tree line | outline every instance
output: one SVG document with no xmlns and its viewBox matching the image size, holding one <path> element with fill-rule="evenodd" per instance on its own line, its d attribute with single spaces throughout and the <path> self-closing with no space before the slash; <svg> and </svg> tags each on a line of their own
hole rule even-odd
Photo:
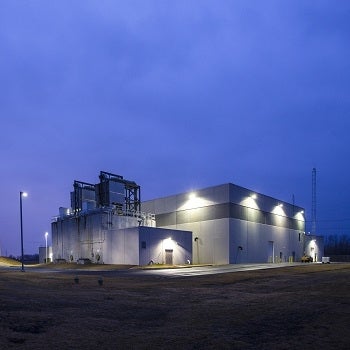
<svg viewBox="0 0 350 350">
<path fill-rule="evenodd" d="M 325 256 L 332 255 L 350 255 L 350 236 L 344 234 L 342 235 L 337 235 L 333 234 L 324 237 L 324 252 Z"/>
<path fill-rule="evenodd" d="M 23 257 L 23 261 L 26 263 L 30 263 L 28 262 L 34 263 L 38 263 L 39 261 L 39 254 L 24 254 Z M 15 256 L 11 254 L 7 257 L 18 261 L 21 262 L 21 256 Z"/>
</svg>

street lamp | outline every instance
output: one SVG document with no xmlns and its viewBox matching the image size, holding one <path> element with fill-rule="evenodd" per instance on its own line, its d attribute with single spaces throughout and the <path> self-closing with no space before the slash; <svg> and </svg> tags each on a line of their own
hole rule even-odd
<svg viewBox="0 0 350 350">
<path fill-rule="evenodd" d="M 46 259 L 45 261 L 47 264 L 48 260 L 48 256 L 47 252 L 48 254 L 47 249 L 47 244 L 48 232 L 45 233 L 46 248 Z"/>
<path fill-rule="evenodd" d="M 25 192 L 20 191 L 20 221 L 21 239 L 21 271 L 24 272 L 24 257 L 23 240 L 23 226 L 22 209 L 22 197 L 27 197 L 28 194 Z"/>
</svg>

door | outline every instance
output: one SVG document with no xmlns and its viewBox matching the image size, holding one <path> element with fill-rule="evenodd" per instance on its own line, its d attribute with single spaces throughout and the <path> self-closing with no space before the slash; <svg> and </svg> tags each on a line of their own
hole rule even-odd
<svg viewBox="0 0 350 350">
<path fill-rule="evenodd" d="M 169 265 L 173 265 L 173 250 L 171 249 L 166 249 L 165 252 L 165 264 Z"/>
<path fill-rule="evenodd" d="M 268 262 L 270 263 L 274 263 L 274 243 L 273 241 L 269 241 L 268 244 Z"/>
<path fill-rule="evenodd" d="M 314 263 L 316 260 L 315 248 L 313 247 L 311 247 L 311 254 L 310 254 L 313 260 Z"/>
</svg>

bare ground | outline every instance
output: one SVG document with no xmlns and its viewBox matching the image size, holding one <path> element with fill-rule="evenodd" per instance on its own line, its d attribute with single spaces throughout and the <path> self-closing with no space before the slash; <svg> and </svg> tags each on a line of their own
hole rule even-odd
<svg viewBox="0 0 350 350">
<path fill-rule="evenodd" d="M 95 275 L 80 275 L 78 284 L 74 280 L 75 275 L 55 272 L 19 272 L 0 270 L 0 349 L 349 349 L 350 338 L 350 264 L 311 264 L 302 266 L 194 277 L 168 279 L 152 276 L 136 276 L 104 277 L 102 287 L 98 282 L 99 277 Z"/>
</svg>

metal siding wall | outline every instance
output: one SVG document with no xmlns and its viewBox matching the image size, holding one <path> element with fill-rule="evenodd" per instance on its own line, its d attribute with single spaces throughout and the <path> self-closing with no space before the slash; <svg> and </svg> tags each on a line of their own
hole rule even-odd
<svg viewBox="0 0 350 350">
<path fill-rule="evenodd" d="M 198 243 L 193 242 L 193 262 L 213 263 L 217 260 L 223 261 L 226 255 L 227 263 L 244 262 L 268 262 L 268 242 L 273 241 L 276 254 L 282 253 L 282 259 L 287 258 L 295 251 L 297 257 L 301 250 L 300 243 L 297 239 L 299 231 L 305 231 L 305 222 L 292 217 L 302 208 L 293 205 L 265 195 L 257 194 L 256 204 L 258 208 L 250 207 L 248 199 L 255 192 L 232 184 L 226 184 L 195 191 L 199 204 L 198 208 L 189 206 L 189 193 L 182 194 L 147 202 L 143 209 L 155 209 L 157 226 L 189 230 L 193 231 L 193 237 L 199 237 Z M 287 216 L 271 213 L 281 201 L 283 204 L 283 210 Z M 220 221 L 228 223 L 225 234 L 221 233 L 218 226 Z M 220 249 L 216 249 L 219 245 L 223 251 L 222 256 L 218 259 Z M 239 246 L 243 247 L 242 251 L 237 252 Z M 226 241 L 227 246 L 219 243 Z"/>
<path fill-rule="evenodd" d="M 293 250 L 295 253 L 295 257 L 296 261 L 299 261 L 302 254 L 302 243 L 299 239 L 299 232 L 291 229 L 279 227 L 275 227 L 262 224 L 233 219 L 230 219 L 230 263 L 264 263 L 268 262 L 268 242 L 273 240 L 275 253 L 274 260 L 279 259 L 280 253 L 282 251 L 282 262 L 289 261 L 289 257 L 293 255 Z M 244 249 L 242 250 L 237 249 L 240 245 Z"/>
<path fill-rule="evenodd" d="M 156 225 L 160 227 L 165 226 L 176 225 L 176 212 L 172 212 L 172 213 L 163 214 L 159 215 L 156 216 Z"/>
<path fill-rule="evenodd" d="M 230 254 L 229 263 L 233 264 L 238 263 L 243 263 L 248 262 L 248 251 L 247 247 L 246 222 L 239 220 L 229 219 L 229 244 Z M 238 248 L 241 247 L 242 249 Z"/>
<path fill-rule="evenodd" d="M 133 265 L 139 265 L 139 228 L 137 227 L 135 228 L 131 228 L 123 230 L 124 238 L 124 245 L 123 250 L 124 248 L 124 264 Z"/>
<path fill-rule="evenodd" d="M 213 205 L 205 207 L 184 210 L 168 213 L 156 214 L 156 222 L 158 227 L 195 222 L 214 220 L 225 218 L 231 218 L 248 221 L 265 224 L 273 226 L 278 226 L 288 228 L 303 230 L 304 222 L 299 220 L 280 215 L 242 206 L 232 203 L 223 203 L 221 204 Z"/>
<path fill-rule="evenodd" d="M 221 219 L 219 220 L 212 220 L 204 222 L 185 223 L 177 225 L 176 228 L 182 230 L 188 230 L 193 232 L 192 239 L 193 264 L 201 264 L 205 263 L 218 264 L 229 264 L 229 224 L 228 219 Z M 198 237 L 197 241 L 193 240 Z M 220 250 L 216 249 L 220 246 Z"/>
</svg>

